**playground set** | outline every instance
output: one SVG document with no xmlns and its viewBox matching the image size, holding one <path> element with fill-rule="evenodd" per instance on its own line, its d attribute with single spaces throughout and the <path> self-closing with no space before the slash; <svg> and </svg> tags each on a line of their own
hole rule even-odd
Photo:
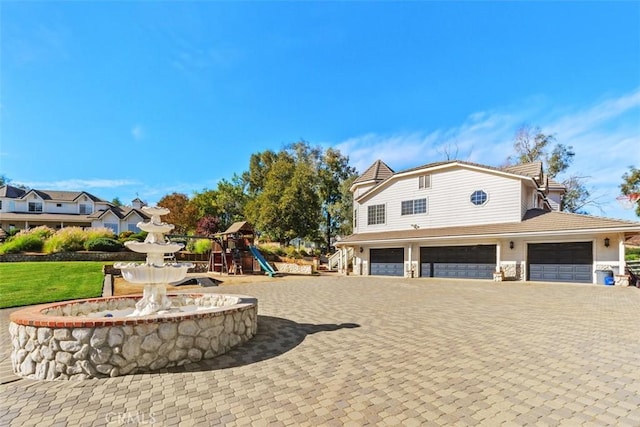
<svg viewBox="0 0 640 427">
<path fill-rule="evenodd" d="M 275 270 L 254 245 L 255 233 L 250 224 L 245 221 L 233 223 L 226 231 L 215 236 L 212 243 L 212 249 L 209 260 L 208 271 L 223 274 L 241 274 L 257 272 L 262 270 L 272 278 L 276 273 Z"/>
</svg>

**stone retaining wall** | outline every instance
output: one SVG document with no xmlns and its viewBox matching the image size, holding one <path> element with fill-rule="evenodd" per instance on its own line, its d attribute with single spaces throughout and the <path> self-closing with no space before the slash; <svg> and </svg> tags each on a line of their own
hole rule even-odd
<svg viewBox="0 0 640 427">
<path fill-rule="evenodd" d="M 133 307 L 138 299 L 129 297 L 86 300 L 63 304 L 58 303 L 31 307 L 11 313 L 10 333 L 13 347 L 11 358 L 14 371 L 19 376 L 42 380 L 81 379 L 117 376 L 161 369 L 215 357 L 252 338 L 257 331 L 257 300 L 252 297 L 200 294 L 171 296 L 173 306 L 223 304 L 230 302 L 225 298 L 236 298 L 234 305 L 217 307 L 210 310 L 188 313 L 170 313 L 165 315 L 137 317 L 70 317 L 86 315 L 89 311 L 118 310 Z M 223 298 L 217 302 L 210 300 L 215 297 Z"/>
<path fill-rule="evenodd" d="M 24 253 L 6 254 L 0 255 L 0 262 L 35 262 L 58 261 L 120 261 L 125 262 L 130 261 L 132 262 L 145 261 L 147 254 L 133 252 L 128 250 L 116 252 L 81 251 L 73 252 L 61 252 L 48 254 L 40 253 Z M 175 262 L 199 262 L 208 263 L 208 254 L 195 254 L 187 252 L 179 252 L 175 254 Z"/>
<path fill-rule="evenodd" d="M 78 252 L 61 252 L 49 254 L 29 253 L 21 253 L 0 255 L 0 262 L 21 262 L 76 261 L 133 261 L 144 261 L 146 258 L 146 254 L 137 253 L 128 251 L 116 252 L 106 252 L 80 251 Z"/>
<path fill-rule="evenodd" d="M 298 264 L 278 262 L 273 262 L 277 272 L 282 273 L 311 275 L 313 272 L 313 266 L 309 264 L 301 264 L 303 265 Z"/>
</svg>

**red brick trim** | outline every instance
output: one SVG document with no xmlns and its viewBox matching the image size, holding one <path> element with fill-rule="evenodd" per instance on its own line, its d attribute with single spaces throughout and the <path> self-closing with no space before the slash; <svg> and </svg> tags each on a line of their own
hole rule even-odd
<svg viewBox="0 0 640 427">
<path fill-rule="evenodd" d="M 133 318 L 117 317 L 101 318 L 78 316 L 57 316 L 45 314 L 42 312 L 59 307 L 83 303 L 95 303 L 108 300 L 129 299 L 141 299 L 141 295 L 118 297 L 95 298 L 30 306 L 10 314 L 10 321 L 19 325 L 56 328 L 85 327 L 90 328 L 95 327 L 118 326 L 158 323 L 178 322 L 188 319 L 200 319 L 221 316 L 227 313 L 241 312 L 257 304 L 257 299 L 248 296 L 219 294 L 221 295 L 238 297 L 246 300 L 238 304 L 222 310 L 217 306 L 215 311 L 204 311 L 190 314 L 174 313 Z M 194 298 L 203 297 L 209 294 L 172 294 L 167 297 L 190 297 Z"/>
</svg>

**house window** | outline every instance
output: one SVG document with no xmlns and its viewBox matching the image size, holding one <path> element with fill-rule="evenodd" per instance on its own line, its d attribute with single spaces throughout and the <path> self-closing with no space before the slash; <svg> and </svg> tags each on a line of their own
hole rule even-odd
<svg viewBox="0 0 640 427">
<path fill-rule="evenodd" d="M 385 224 L 385 207 L 384 203 L 379 205 L 374 205 L 368 206 L 368 225 Z"/>
<path fill-rule="evenodd" d="M 407 215 L 422 214 L 427 212 L 427 198 L 422 198 L 424 199 L 420 199 L 405 201 L 401 201 L 401 215 Z"/>
<path fill-rule="evenodd" d="M 140 231 L 136 224 L 128 224 L 127 227 L 128 231 L 136 233 Z"/>
<path fill-rule="evenodd" d="M 41 202 L 29 202 L 28 205 L 28 211 L 31 212 L 42 212 L 43 210 L 43 206 Z"/>
<path fill-rule="evenodd" d="M 478 190 L 473 192 L 470 198 L 471 203 L 472 203 L 477 206 L 479 206 L 483 205 L 487 202 L 488 198 L 487 193 L 481 190 Z"/>
<path fill-rule="evenodd" d="M 79 204 L 80 214 L 90 214 L 92 213 L 92 209 L 91 205 L 87 204 Z"/>
<path fill-rule="evenodd" d="M 353 223 L 353 227 L 354 229 L 357 228 L 357 219 L 358 211 L 356 208 L 354 211 Z"/>
<path fill-rule="evenodd" d="M 0 211 L 2 208 L 2 200 L 0 200 Z"/>
<path fill-rule="evenodd" d="M 419 176 L 419 189 L 431 188 L 431 176 L 429 175 L 421 175 L 423 176 Z"/>
<path fill-rule="evenodd" d="M 118 235 L 118 224 L 116 223 L 104 223 L 104 227 L 112 230 L 114 234 Z"/>
</svg>

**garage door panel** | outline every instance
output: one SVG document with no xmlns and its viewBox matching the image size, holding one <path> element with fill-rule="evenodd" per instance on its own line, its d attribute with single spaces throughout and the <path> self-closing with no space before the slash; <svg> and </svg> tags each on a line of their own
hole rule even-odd
<svg viewBox="0 0 640 427">
<path fill-rule="evenodd" d="M 548 243 L 528 244 L 529 280 L 538 281 L 590 283 L 593 281 L 592 274 L 592 265 L 593 261 L 592 248 L 592 242 L 568 242 L 564 243 Z"/>
<path fill-rule="evenodd" d="M 384 249 L 370 249 L 370 275 L 395 276 L 404 276 L 404 248 L 386 248 Z"/>
<path fill-rule="evenodd" d="M 496 245 L 475 245 L 473 246 L 426 247 L 420 247 L 421 269 L 421 277 L 463 278 L 491 279 L 495 268 L 496 252 Z"/>
<path fill-rule="evenodd" d="M 392 276 L 404 276 L 403 268 L 403 264 L 381 263 L 371 263 L 371 275 Z"/>
<path fill-rule="evenodd" d="M 433 277 L 450 278 L 462 278 L 485 279 L 491 279 L 495 268 L 493 264 L 479 264 L 457 263 L 433 263 Z"/>
<path fill-rule="evenodd" d="M 591 283 L 592 281 L 591 265 L 576 265 L 554 264 L 530 264 L 530 280 L 535 281 L 567 282 L 586 283 Z"/>
</svg>

